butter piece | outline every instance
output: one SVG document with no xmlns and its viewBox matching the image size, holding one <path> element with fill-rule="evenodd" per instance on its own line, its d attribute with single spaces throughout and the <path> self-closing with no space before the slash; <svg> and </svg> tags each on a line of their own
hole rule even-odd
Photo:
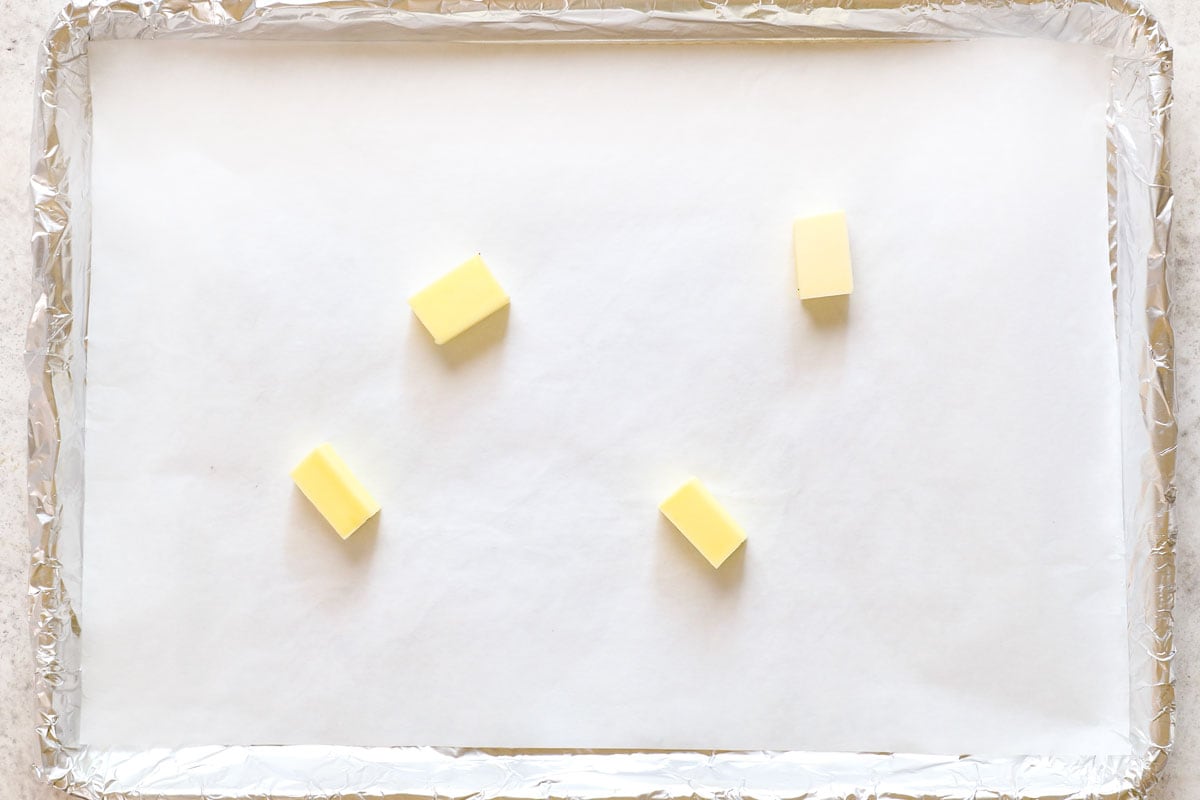
<svg viewBox="0 0 1200 800">
<path fill-rule="evenodd" d="M 443 344 L 507 305 L 509 298 L 480 257 L 476 255 L 412 296 L 408 302 L 417 317 L 431 334 L 438 345 Z"/>
<path fill-rule="evenodd" d="M 692 478 L 660 504 L 660 510 L 700 552 L 714 568 L 719 568 L 725 561 L 746 539 L 746 535 L 741 528 L 697 479 Z"/>
<path fill-rule="evenodd" d="M 849 243 L 844 211 L 799 219 L 794 222 L 794 252 L 797 287 L 801 299 L 811 299 L 852 294 L 853 288 Z"/>
<path fill-rule="evenodd" d="M 291 473 L 291 477 L 302 492 L 343 539 L 347 539 L 370 518 L 380 511 L 380 507 L 329 444 L 322 444 L 308 455 Z"/>
</svg>

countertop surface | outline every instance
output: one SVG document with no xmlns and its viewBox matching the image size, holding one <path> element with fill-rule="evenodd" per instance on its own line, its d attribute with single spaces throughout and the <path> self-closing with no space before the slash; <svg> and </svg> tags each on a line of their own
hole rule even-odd
<svg viewBox="0 0 1200 800">
<path fill-rule="evenodd" d="M 27 622 L 28 542 L 25 525 L 26 404 L 28 388 L 23 356 L 30 297 L 30 223 L 28 177 L 37 47 L 62 0 L 0 0 L 0 799 L 32 800 L 65 796 L 36 782 L 32 772 L 35 752 L 31 646 Z M 1175 743 L 1164 780 L 1153 791 L 1161 800 L 1184 800 L 1200 796 L 1200 604 L 1200 547 L 1194 534 L 1200 517 L 1200 438 L 1197 434 L 1200 405 L 1200 380 L 1194 376 L 1200 361 L 1200 279 L 1191 267 L 1200 249 L 1200 70 L 1200 4 L 1192 0 L 1150 0 L 1149 8 L 1161 21 L 1175 51 L 1175 100 L 1171 132 L 1176 199 L 1172 243 L 1173 301 L 1177 370 L 1177 415 L 1181 434 L 1178 460 L 1176 640 L 1177 717 Z"/>
</svg>

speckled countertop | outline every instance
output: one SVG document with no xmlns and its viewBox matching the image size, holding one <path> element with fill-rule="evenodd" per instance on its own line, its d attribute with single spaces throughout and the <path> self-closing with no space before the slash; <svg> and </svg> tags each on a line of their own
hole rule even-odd
<svg viewBox="0 0 1200 800">
<path fill-rule="evenodd" d="M 35 748 L 31 648 L 26 619 L 28 549 L 25 522 L 25 424 L 27 384 L 22 358 L 30 292 L 29 144 L 37 44 L 62 0 L 0 0 L 0 799 L 5 800 L 38 800 L 64 796 L 39 784 L 31 774 Z M 1200 376 L 1200 278 L 1192 268 L 1200 248 L 1200 4 L 1196 0 L 1149 0 L 1150 9 L 1160 18 L 1176 52 L 1175 106 L 1172 125 L 1173 171 L 1176 195 L 1173 241 L 1174 319 L 1176 333 L 1178 417 L 1181 437 L 1178 465 L 1178 557 L 1176 617 L 1177 740 L 1166 774 L 1155 795 L 1163 800 L 1191 800 L 1200 796 L 1200 591 L 1200 539 L 1195 535 L 1200 521 Z"/>
</svg>

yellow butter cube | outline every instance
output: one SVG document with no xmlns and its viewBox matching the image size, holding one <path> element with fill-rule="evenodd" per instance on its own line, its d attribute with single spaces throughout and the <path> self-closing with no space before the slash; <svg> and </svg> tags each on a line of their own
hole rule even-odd
<svg viewBox="0 0 1200 800">
<path fill-rule="evenodd" d="M 719 568 L 725 561 L 746 539 L 746 535 L 741 528 L 697 479 L 692 478 L 660 504 L 660 510 L 700 552 L 714 568 Z"/>
<path fill-rule="evenodd" d="M 797 287 L 801 299 L 811 299 L 852 294 L 853 283 L 848 235 L 844 211 L 799 219 L 794 222 L 794 252 Z"/>
<path fill-rule="evenodd" d="M 507 305 L 509 298 L 480 257 L 476 255 L 409 298 L 409 304 L 418 318 L 440 346 Z"/>
<path fill-rule="evenodd" d="M 308 455 L 291 473 L 291 477 L 302 492 L 343 539 L 348 538 L 369 519 L 380 511 L 380 507 L 329 444 L 322 444 Z"/>
</svg>

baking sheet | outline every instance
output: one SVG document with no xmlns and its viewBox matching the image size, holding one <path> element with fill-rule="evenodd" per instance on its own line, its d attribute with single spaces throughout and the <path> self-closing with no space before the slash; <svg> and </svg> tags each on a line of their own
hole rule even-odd
<svg viewBox="0 0 1200 800">
<path fill-rule="evenodd" d="M 1106 246 L 1105 131 L 1109 57 L 1097 49 L 1024 42 L 976 42 L 917 47 L 308 45 L 132 42 L 94 45 L 94 243 L 88 353 L 83 741 L 94 744 L 331 743 L 1105 754 L 1129 750 L 1116 361 Z M 513 310 L 451 349 L 438 352 L 406 310 L 405 295 L 478 249 L 514 297 Z M 790 290 L 790 218 L 840 205 L 851 214 L 857 290 L 848 306 L 798 304 Z M 332 440 L 385 504 L 377 525 L 340 544 L 293 490 L 285 473 L 315 442 Z M 656 515 L 657 501 L 690 473 L 707 480 L 751 534 L 745 552 L 713 574 Z"/>
</svg>

